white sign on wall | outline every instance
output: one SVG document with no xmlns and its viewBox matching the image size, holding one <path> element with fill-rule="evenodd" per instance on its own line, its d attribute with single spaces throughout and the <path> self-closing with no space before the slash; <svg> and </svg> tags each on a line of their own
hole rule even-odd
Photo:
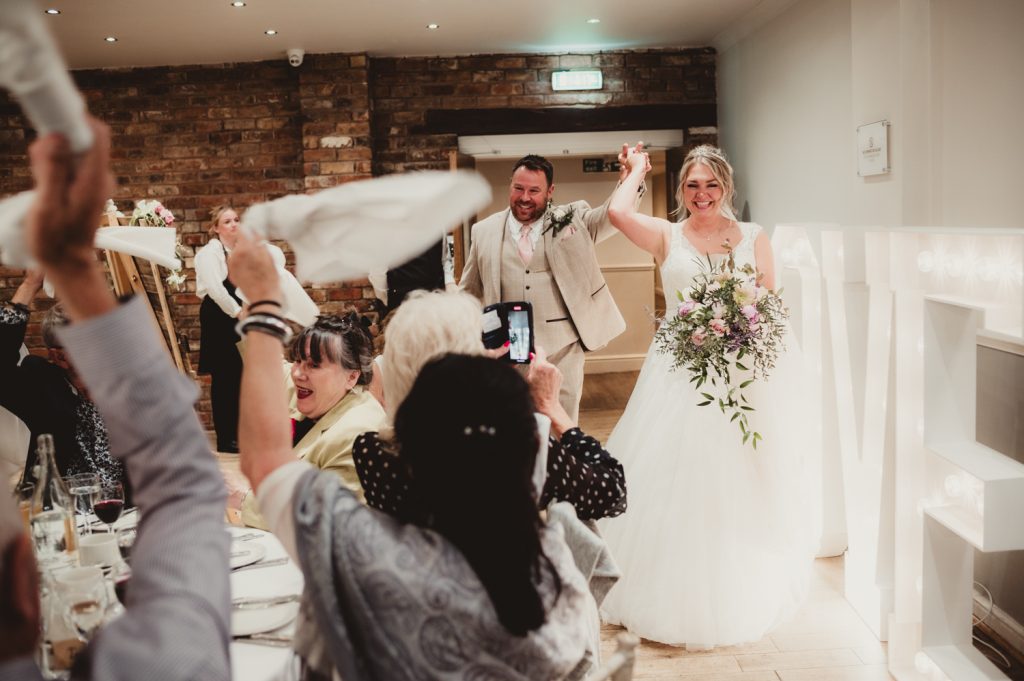
<svg viewBox="0 0 1024 681">
<path fill-rule="evenodd" d="M 857 127 L 858 169 L 858 175 L 862 177 L 888 173 L 890 169 L 888 155 L 888 132 L 890 123 L 885 120 Z"/>
</svg>

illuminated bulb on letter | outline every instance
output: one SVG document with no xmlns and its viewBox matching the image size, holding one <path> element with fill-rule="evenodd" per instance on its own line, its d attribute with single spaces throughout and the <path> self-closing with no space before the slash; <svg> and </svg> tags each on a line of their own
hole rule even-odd
<svg viewBox="0 0 1024 681">
<path fill-rule="evenodd" d="M 983 258 L 978 265 L 978 275 L 980 279 L 986 282 L 993 282 L 999 277 L 999 267 L 993 258 Z"/>
<path fill-rule="evenodd" d="M 952 278 L 958 278 L 964 273 L 964 259 L 959 256 L 954 256 L 945 263 L 945 270 L 947 275 Z"/>
<path fill-rule="evenodd" d="M 951 474 L 946 477 L 944 483 L 944 489 L 948 497 L 955 499 L 961 497 L 963 493 L 963 482 L 960 476 L 955 474 Z"/>
<path fill-rule="evenodd" d="M 917 260 L 918 269 L 922 273 L 930 273 L 934 267 L 934 256 L 932 252 L 927 250 L 919 253 Z"/>
</svg>

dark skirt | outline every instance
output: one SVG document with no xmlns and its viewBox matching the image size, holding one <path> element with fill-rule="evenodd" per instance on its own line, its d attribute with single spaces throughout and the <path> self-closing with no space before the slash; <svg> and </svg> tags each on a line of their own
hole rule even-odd
<svg viewBox="0 0 1024 681">
<path fill-rule="evenodd" d="M 205 296 L 201 304 L 199 316 L 200 320 L 201 340 L 198 371 L 202 374 L 214 374 L 221 368 L 239 363 L 240 356 L 236 345 L 241 337 L 234 331 L 237 320 L 225 314 L 211 297 Z M 235 287 L 225 280 L 225 287 L 234 298 Z"/>
</svg>

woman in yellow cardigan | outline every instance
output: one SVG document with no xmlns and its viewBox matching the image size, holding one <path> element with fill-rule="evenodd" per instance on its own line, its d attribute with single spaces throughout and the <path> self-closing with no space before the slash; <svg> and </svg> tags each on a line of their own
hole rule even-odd
<svg viewBox="0 0 1024 681">
<path fill-rule="evenodd" d="M 290 346 L 290 380 L 292 389 L 293 451 L 298 459 L 307 461 L 316 468 L 336 472 L 350 489 L 362 497 L 362 491 L 353 461 L 352 446 L 356 437 L 363 432 L 378 430 L 385 425 L 385 412 L 366 387 L 371 382 L 373 369 L 371 343 L 355 314 L 343 317 L 324 315 L 296 336 Z M 241 515 L 244 525 L 265 529 L 252 489 L 242 490 Z M 249 314 L 275 316 L 272 303 L 254 304 Z"/>
</svg>

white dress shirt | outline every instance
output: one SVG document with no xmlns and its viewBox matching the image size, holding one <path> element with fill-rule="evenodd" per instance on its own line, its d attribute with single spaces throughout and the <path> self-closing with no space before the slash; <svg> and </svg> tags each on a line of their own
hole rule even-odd
<svg viewBox="0 0 1024 681">
<path fill-rule="evenodd" d="M 525 225 L 517 220 L 513 215 L 512 211 L 509 209 L 506 223 L 510 231 L 514 241 L 518 243 L 521 237 L 524 227 L 530 229 L 531 243 L 535 251 L 538 242 L 541 236 L 544 221 L 542 217 L 532 223 Z"/>
</svg>

